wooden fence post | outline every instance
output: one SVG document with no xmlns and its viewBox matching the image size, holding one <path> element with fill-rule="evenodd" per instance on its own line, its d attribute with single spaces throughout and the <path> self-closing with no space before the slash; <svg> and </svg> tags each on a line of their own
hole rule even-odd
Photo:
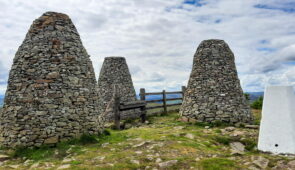
<svg viewBox="0 0 295 170">
<path fill-rule="evenodd" d="M 146 111 L 147 113 L 146 109 L 146 105 L 145 107 L 141 107 L 141 120 L 143 124 L 146 120 Z M 145 99 L 145 88 L 141 88 L 140 91 L 140 100 L 145 101 L 146 97 Z"/>
<path fill-rule="evenodd" d="M 167 110 L 166 97 L 166 93 L 164 89 L 163 92 L 163 104 L 164 110 L 164 114 L 167 114 Z"/>
<path fill-rule="evenodd" d="M 141 112 L 140 118 L 141 116 L 141 122 L 144 123 L 145 123 L 146 119 L 146 106 L 140 108 Z"/>
<path fill-rule="evenodd" d="M 140 88 L 140 100 L 145 101 L 145 88 Z"/>
<path fill-rule="evenodd" d="M 120 106 L 120 102 L 119 89 L 118 85 L 114 85 L 114 90 L 113 88 L 114 96 L 113 94 L 114 100 L 114 109 L 113 107 L 114 114 L 115 128 L 118 130 L 120 130 L 120 112 L 119 108 Z"/>
</svg>

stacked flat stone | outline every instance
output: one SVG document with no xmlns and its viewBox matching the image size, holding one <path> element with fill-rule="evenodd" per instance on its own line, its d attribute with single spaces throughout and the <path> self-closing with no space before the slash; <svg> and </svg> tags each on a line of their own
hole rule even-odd
<svg viewBox="0 0 295 170">
<path fill-rule="evenodd" d="M 239 81 L 234 59 L 234 55 L 227 44 L 222 40 L 211 39 L 201 42 L 194 56 L 192 72 L 191 73 L 187 89 L 184 96 L 184 100 L 180 110 L 181 115 L 185 121 L 211 122 L 220 121 L 229 123 L 248 122 L 252 122 L 252 115 L 248 103 L 245 98 Z"/>
<path fill-rule="evenodd" d="M 19 48 L 15 56 L 9 76 L 8 84 L 3 109 L 0 115 L 0 140 L 1 144 L 7 147 L 22 146 L 39 146 L 43 144 L 50 144 L 80 136 L 82 134 L 95 134 L 100 132 L 102 128 L 103 120 L 99 117 L 98 106 L 99 101 L 96 86 L 96 80 L 92 63 L 81 41 L 78 33 L 70 18 L 64 14 L 52 12 L 47 12 L 33 22 L 22 44 Z"/>
<path fill-rule="evenodd" d="M 104 112 L 108 104 L 111 100 L 113 95 L 113 89 L 115 84 L 118 85 L 119 89 L 120 102 L 129 102 L 136 101 L 136 95 L 132 80 L 131 75 L 129 71 L 128 66 L 124 57 L 106 57 L 103 63 L 100 73 L 98 81 L 98 86 L 99 98 L 100 96 L 102 102 L 100 102 L 100 109 Z M 121 114 L 121 119 L 135 118 L 139 116 L 139 114 L 136 114 L 138 109 L 135 110 L 125 111 L 124 110 Z M 113 113 L 109 113 L 106 117 L 107 121 L 111 121 L 115 118 Z"/>
</svg>

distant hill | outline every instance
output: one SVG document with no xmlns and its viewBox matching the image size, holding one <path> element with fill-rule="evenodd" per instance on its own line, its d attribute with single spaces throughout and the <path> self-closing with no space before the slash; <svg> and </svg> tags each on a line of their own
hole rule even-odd
<svg viewBox="0 0 295 170">
<path fill-rule="evenodd" d="M 245 92 L 249 94 L 250 94 L 250 102 L 252 102 L 258 99 L 259 97 L 264 95 L 264 92 Z"/>
<path fill-rule="evenodd" d="M 148 95 L 147 97 L 146 95 L 146 100 L 157 100 L 162 99 L 162 95 Z M 167 99 L 172 98 L 179 98 L 183 96 L 180 94 L 167 94 L 166 97 Z M 178 100 L 174 101 L 169 101 L 167 102 L 168 104 L 181 103 L 181 100 Z M 140 97 L 141 96 L 137 95 L 137 98 L 140 99 Z M 158 102 L 156 103 L 160 103 L 162 102 Z"/>
<path fill-rule="evenodd" d="M 4 102 L 4 98 L 5 96 L 4 95 L 0 95 L 0 107 L 2 107 Z"/>
<path fill-rule="evenodd" d="M 250 94 L 250 102 L 252 102 L 259 98 L 259 97 L 264 95 L 264 92 L 246 92 L 246 93 Z M 150 96 L 146 96 L 146 100 L 155 100 L 162 99 L 162 96 L 160 95 L 148 95 Z M 167 94 L 167 98 L 178 98 L 183 96 L 180 94 Z M 182 101 L 180 101 L 168 101 L 168 103 L 178 103 Z M 140 99 L 139 95 L 137 95 L 137 98 Z M 161 102 L 156 102 L 159 103 Z"/>
</svg>

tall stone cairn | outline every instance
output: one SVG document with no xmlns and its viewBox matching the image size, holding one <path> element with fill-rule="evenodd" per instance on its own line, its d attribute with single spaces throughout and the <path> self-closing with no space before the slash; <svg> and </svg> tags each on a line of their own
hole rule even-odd
<svg viewBox="0 0 295 170">
<path fill-rule="evenodd" d="M 111 100 L 113 95 L 113 89 L 115 84 L 118 85 L 119 89 L 120 102 L 127 102 L 136 101 L 136 95 L 132 80 L 131 75 L 129 71 L 128 66 L 124 57 L 106 57 L 103 63 L 100 73 L 98 81 L 98 87 L 99 97 L 101 98 L 102 102 L 100 102 L 100 109 L 104 112 L 108 104 Z M 135 118 L 139 116 L 140 115 L 135 113 L 139 110 L 138 109 L 134 109 L 136 110 L 124 111 L 121 114 L 121 119 Z M 114 118 L 114 115 L 110 113 L 110 114 L 106 115 L 106 119 L 111 122 Z"/>
<path fill-rule="evenodd" d="M 211 39 L 209 40 L 204 40 L 199 46 L 194 56 L 192 72 L 191 73 L 187 89 L 184 96 L 184 100 L 180 110 L 180 115 L 183 116 L 183 120 L 187 121 L 210 122 L 220 121 L 230 123 L 244 123 L 252 121 L 252 114 L 243 93 L 238 77 L 234 59 L 234 55 L 227 44 L 222 40 Z"/>
<path fill-rule="evenodd" d="M 43 144 L 52 144 L 72 138 L 78 137 L 82 134 L 96 134 L 100 132 L 102 128 L 103 120 L 99 117 L 98 106 L 98 95 L 96 87 L 96 80 L 94 70 L 90 58 L 82 44 L 78 33 L 70 18 L 64 14 L 52 12 L 46 12 L 39 18 L 34 21 L 29 30 L 22 44 L 19 48 L 15 56 L 9 76 L 8 87 L 6 92 L 3 110 L 0 115 L 0 144 L 7 147 L 24 146 L 39 146 Z"/>
</svg>

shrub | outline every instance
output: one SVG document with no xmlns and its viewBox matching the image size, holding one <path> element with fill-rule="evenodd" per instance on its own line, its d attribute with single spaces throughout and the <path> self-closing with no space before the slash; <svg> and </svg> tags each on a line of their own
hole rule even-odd
<svg viewBox="0 0 295 170">
<path fill-rule="evenodd" d="M 244 93 L 245 99 L 248 101 L 250 101 L 250 94 L 248 93 Z"/>
<path fill-rule="evenodd" d="M 263 97 L 262 96 L 260 97 L 251 104 L 251 108 L 256 109 L 262 109 L 263 101 Z"/>
<path fill-rule="evenodd" d="M 87 144 L 91 144 L 96 143 L 98 142 L 95 136 L 93 135 L 84 135 L 84 134 L 79 138 L 78 143 L 83 145 Z"/>
<path fill-rule="evenodd" d="M 251 151 L 255 148 L 257 144 L 256 145 L 257 142 L 253 140 L 249 139 L 244 139 L 239 142 L 243 143 L 245 145 L 245 149 L 249 151 Z"/>
<path fill-rule="evenodd" d="M 112 133 L 108 130 L 104 130 L 101 135 L 106 136 L 110 136 L 111 134 Z"/>
<path fill-rule="evenodd" d="M 229 143 L 233 140 L 231 138 L 222 136 L 215 136 L 214 139 L 215 141 L 221 144 L 228 145 L 229 145 Z"/>
</svg>

